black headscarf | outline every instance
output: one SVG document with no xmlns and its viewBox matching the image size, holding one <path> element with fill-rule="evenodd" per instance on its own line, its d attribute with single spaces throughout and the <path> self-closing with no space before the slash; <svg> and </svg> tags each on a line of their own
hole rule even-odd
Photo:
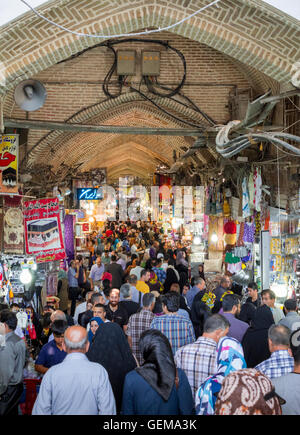
<svg viewBox="0 0 300 435">
<path fill-rule="evenodd" d="M 270 353 L 268 343 L 268 329 L 274 322 L 273 316 L 270 307 L 263 305 L 256 309 L 253 320 L 250 326 L 243 337 L 242 344 L 244 352 L 244 356 L 248 367 L 253 368 L 260 363 L 270 357 Z"/>
<path fill-rule="evenodd" d="M 176 273 L 173 268 L 169 267 L 166 270 L 166 278 L 164 282 L 164 288 L 163 293 L 166 293 L 170 291 L 170 288 L 173 283 L 179 283 Z"/>
<path fill-rule="evenodd" d="M 93 343 L 90 347 L 87 353 L 87 356 L 90 361 L 99 363 L 107 370 L 109 378 L 115 398 L 116 402 L 117 411 L 120 411 L 121 407 L 124 381 L 126 374 L 136 367 L 136 362 L 133 356 L 127 340 L 121 328 L 118 324 L 111 322 L 100 325 L 102 326 L 96 332 Z"/>
<path fill-rule="evenodd" d="M 256 307 L 251 303 L 247 302 L 242 305 L 241 310 L 239 316 L 238 315 L 239 320 L 246 322 L 246 323 L 251 324 L 254 318 L 255 313 L 256 311 Z"/>
<path fill-rule="evenodd" d="M 169 341 L 159 330 L 153 329 L 144 331 L 140 338 L 139 347 L 145 363 L 140 367 L 135 369 L 139 375 L 143 377 L 158 394 L 166 401 L 168 400 L 175 382 L 176 372 L 176 368 L 172 351 Z"/>
</svg>

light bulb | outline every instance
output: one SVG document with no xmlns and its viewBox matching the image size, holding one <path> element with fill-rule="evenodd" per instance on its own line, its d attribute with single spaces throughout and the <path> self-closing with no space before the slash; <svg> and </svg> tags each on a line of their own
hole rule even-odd
<svg viewBox="0 0 300 435">
<path fill-rule="evenodd" d="M 94 222 L 94 217 L 90 216 L 92 217 L 89 217 L 89 222 L 92 222 L 90 223 Z"/>
<path fill-rule="evenodd" d="M 201 240 L 199 236 L 195 236 L 193 240 L 193 242 L 195 245 L 199 245 L 201 242 Z"/>
<path fill-rule="evenodd" d="M 22 284 L 29 284 L 32 280 L 32 275 L 29 270 L 28 268 L 24 268 L 21 273 L 20 276 L 20 280 Z"/>
<path fill-rule="evenodd" d="M 211 241 L 214 243 L 216 243 L 218 241 L 218 237 L 216 233 L 213 233 L 211 237 Z"/>
</svg>

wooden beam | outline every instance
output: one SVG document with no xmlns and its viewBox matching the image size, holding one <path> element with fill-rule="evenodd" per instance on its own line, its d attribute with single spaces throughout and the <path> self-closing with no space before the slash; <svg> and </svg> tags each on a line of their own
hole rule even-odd
<svg viewBox="0 0 300 435">
<path fill-rule="evenodd" d="M 55 122 L 44 120 L 30 120 L 20 119 L 4 118 L 4 127 L 10 127 L 27 129 L 50 130 L 57 130 L 79 132 L 113 133 L 119 134 L 150 135 L 179 136 L 198 136 L 202 134 L 202 130 L 194 128 L 155 128 L 131 126 L 100 125 L 75 124 L 60 122 Z"/>
</svg>

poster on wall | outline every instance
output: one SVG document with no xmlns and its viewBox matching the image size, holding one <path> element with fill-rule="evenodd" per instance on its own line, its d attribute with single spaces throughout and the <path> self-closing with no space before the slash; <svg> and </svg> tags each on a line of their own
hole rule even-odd
<svg viewBox="0 0 300 435">
<path fill-rule="evenodd" d="M 26 252 L 29 255 L 36 255 L 36 260 L 38 263 L 50 261 L 55 261 L 64 259 L 66 256 L 63 240 L 59 211 L 59 203 L 58 198 L 52 198 L 48 199 L 43 199 L 24 202 L 24 207 L 23 211 L 24 217 L 24 228 Z"/>
<path fill-rule="evenodd" d="M 18 193 L 18 149 L 19 135 L 0 135 L 0 193 Z"/>
</svg>

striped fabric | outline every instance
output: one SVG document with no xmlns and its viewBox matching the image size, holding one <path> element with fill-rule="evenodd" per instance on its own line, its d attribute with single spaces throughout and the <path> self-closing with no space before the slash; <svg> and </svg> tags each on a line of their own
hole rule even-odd
<svg viewBox="0 0 300 435">
<path fill-rule="evenodd" d="M 157 329 L 161 331 L 168 339 L 172 347 L 173 355 L 175 355 L 176 351 L 181 347 L 194 342 L 195 340 L 194 328 L 190 320 L 180 315 L 176 314 L 167 314 L 162 316 L 156 317 L 152 322 L 150 328 Z"/>
</svg>

